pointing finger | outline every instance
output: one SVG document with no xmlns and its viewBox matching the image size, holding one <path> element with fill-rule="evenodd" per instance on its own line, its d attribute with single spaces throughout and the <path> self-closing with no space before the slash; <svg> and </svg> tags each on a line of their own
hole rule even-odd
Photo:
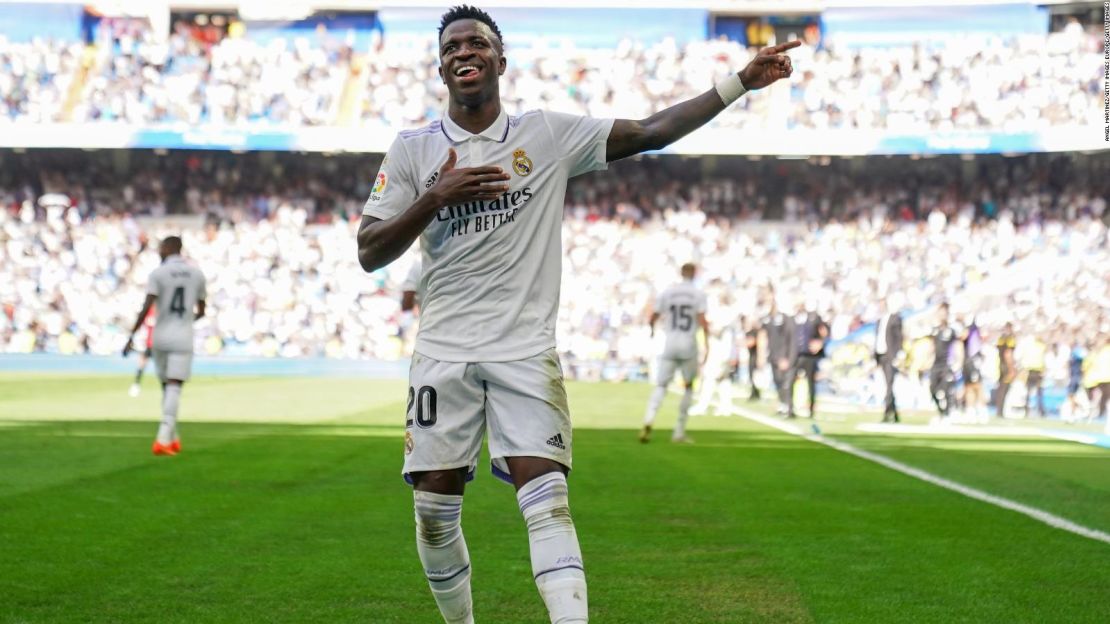
<svg viewBox="0 0 1110 624">
<path fill-rule="evenodd" d="M 779 64 L 783 64 L 789 58 L 784 55 L 774 54 L 769 54 L 765 55 L 761 54 L 754 59 L 753 63 L 757 65 L 766 65 L 774 63 Z"/>
</svg>

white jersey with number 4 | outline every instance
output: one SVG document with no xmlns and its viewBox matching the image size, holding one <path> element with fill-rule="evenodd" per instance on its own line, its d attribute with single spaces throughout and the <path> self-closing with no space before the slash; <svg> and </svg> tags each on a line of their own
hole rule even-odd
<svg viewBox="0 0 1110 624">
<path fill-rule="evenodd" d="M 455 124 L 448 116 L 421 129 L 400 133 L 389 149 L 362 214 L 384 220 L 392 218 L 409 207 L 438 181 L 439 171 L 453 147 L 458 155 L 457 168 L 499 166 L 510 175 L 509 190 L 495 200 L 466 202 L 441 208 L 420 236 L 423 272 L 418 290 L 421 298 L 421 324 L 415 347 L 417 353 L 445 362 L 491 362 L 523 360 L 555 347 L 555 330 L 561 273 L 561 226 L 568 178 L 606 167 L 606 143 L 613 121 L 535 110 L 510 117 L 503 110 L 491 127 L 474 135 Z"/>
<path fill-rule="evenodd" d="M 153 335 L 153 349 L 164 351 L 193 352 L 195 311 L 197 302 L 206 298 L 206 286 L 205 277 L 197 267 L 188 264 L 178 255 L 171 255 L 150 275 L 146 294 L 157 296 L 157 313 Z"/>
<path fill-rule="evenodd" d="M 697 357 L 698 351 L 696 337 L 699 328 L 698 315 L 705 313 L 707 305 L 707 295 L 689 281 L 684 281 L 666 289 L 656 297 L 655 312 L 660 315 L 661 326 L 665 336 L 665 343 L 663 357 L 669 359 L 693 359 Z"/>
</svg>

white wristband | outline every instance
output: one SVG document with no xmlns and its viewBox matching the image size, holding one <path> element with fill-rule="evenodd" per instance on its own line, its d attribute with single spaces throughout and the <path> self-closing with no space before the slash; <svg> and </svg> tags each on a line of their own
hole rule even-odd
<svg viewBox="0 0 1110 624">
<path fill-rule="evenodd" d="M 734 73 L 716 83 L 715 87 L 725 106 L 727 107 L 747 92 L 740 79 L 738 74 Z"/>
</svg>

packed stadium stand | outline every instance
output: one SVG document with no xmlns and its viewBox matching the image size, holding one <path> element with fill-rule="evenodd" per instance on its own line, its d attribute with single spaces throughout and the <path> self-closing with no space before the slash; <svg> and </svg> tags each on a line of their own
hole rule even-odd
<svg viewBox="0 0 1110 624">
<path fill-rule="evenodd" d="M 87 47 L 80 42 L 37 39 L 26 42 L 0 41 L 0 92 L 10 94 L 0 101 L 0 117 L 16 121 L 254 124 L 299 126 L 354 125 L 369 121 L 400 128 L 437 118 L 446 92 L 438 76 L 434 32 L 420 40 L 395 43 L 387 35 L 370 38 L 367 49 L 354 48 L 341 34 L 324 30 L 258 40 L 243 26 L 216 33 L 178 21 L 167 38 L 139 20 L 105 21 Z M 714 121 L 721 126 L 752 127 L 885 129 L 903 132 L 968 129 L 1035 130 L 1085 121 L 1101 108 L 1101 33 L 1072 21 L 1056 32 L 1008 37 L 957 37 L 931 46 L 911 45 L 863 50 L 844 46 L 804 47 L 794 55 L 799 70 L 789 90 L 752 96 Z M 638 118 L 692 96 L 752 58 L 756 49 L 722 38 L 678 44 L 673 38 L 645 44 L 624 40 L 612 49 L 541 45 L 511 51 L 505 101 L 512 114 L 538 108 L 597 116 Z"/>
</svg>

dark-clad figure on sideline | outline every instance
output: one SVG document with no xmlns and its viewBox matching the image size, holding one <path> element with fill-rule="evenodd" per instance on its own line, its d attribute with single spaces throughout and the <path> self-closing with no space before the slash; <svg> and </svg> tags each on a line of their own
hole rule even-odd
<svg viewBox="0 0 1110 624">
<path fill-rule="evenodd" d="M 778 414 L 788 415 L 788 396 L 793 387 L 793 365 L 796 355 L 796 345 L 794 321 L 791 317 L 778 309 L 777 301 L 772 297 L 770 312 L 763 322 L 763 328 L 767 337 L 768 362 L 772 371 L 772 377 L 779 398 Z"/>
<path fill-rule="evenodd" d="M 996 413 L 999 418 L 1004 418 L 1004 412 L 1006 400 L 1010 387 L 1016 377 L 1017 369 L 1014 354 L 1016 339 L 1012 323 L 1008 322 L 1004 326 L 1003 332 L 997 342 L 997 347 L 999 362 L 999 382 L 995 394 L 995 401 Z"/>
<path fill-rule="evenodd" d="M 947 420 L 953 403 L 952 388 L 954 381 L 954 375 L 950 362 L 950 354 L 953 345 L 959 337 L 956 331 L 949 325 L 949 307 L 947 303 L 941 303 L 938 309 L 938 322 L 931 336 L 934 348 L 934 359 L 930 374 L 930 392 L 942 420 Z"/>
<path fill-rule="evenodd" d="M 876 327 L 876 334 L 874 346 L 874 354 L 876 362 L 882 372 L 885 386 L 883 423 L 896 423 L 900 421 L 897 409 L 894 391 L 894 381 L 897 370 L 895 366 L 896 359 L 902 348 L 903 341 L 902 322 L 897 305 L 890 306 L 885 298 L 880 303 L 880 314 Z"/>
<path fill-rule="evenodd" d="M 748 378 L 751 385 L 751 392 L 748 400 L 755 401 L 761 399 L 761 393 L 757 384 L 755 375 L 758 368 L 758 358 L 759 354 L 758 341 L 758 336 L 760 328 L 759 321 L 755 318 L 746 318 L 743 322 L 745 345 L 748 352 Z"/>
<path fill-rule="evenodd" d="M 829 334 L 827 325 L 812 305 L 808 305 L 809 311 L 801 311 L 795 318 L 795 330 L 797 338 L 797 356 L 795 362 L 794 372 L 791 376 L 791 385 L 788 395 L 788 417 L 794 418 L 795 414 L 793 402 L 793 385 L 796 381 L 799 373 L 804 374 L 807 381 L 808 393 L 808 418 L 815 419 L 816 395 L 816 376 L 820 359 L 825 356 L 825 345 Z"/>
</svg>

